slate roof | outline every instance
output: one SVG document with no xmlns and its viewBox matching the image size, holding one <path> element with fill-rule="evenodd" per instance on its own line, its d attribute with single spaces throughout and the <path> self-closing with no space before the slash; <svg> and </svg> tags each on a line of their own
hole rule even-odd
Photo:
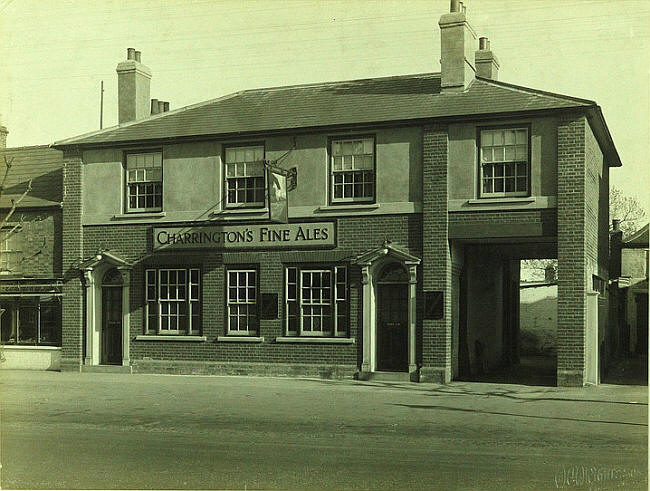
<svg viewBox="0 0 650 491">
<path fill-rule="evenodd" d="M 247 90 L 136 121 L 56 142 L 53 146 L 79 145 L 96 146 L 133 141 L 170 139 L 197 136 L 234 135 L 306 128 L 446 118 L 577 108 L 587 108 L 597 112 L 614 154 L 612 166 L 621 164 L 597 104 L 593 101 L 542 91 L 476 77 L 465 92 L 441 93 L 440 73 L 426 73 L 413 75 Z"/>
<path fill-rule="evenodd" d="M 11 198 L 17 199 L 26 189 L 28 181 L 32 178 L 32 190 L 20 203 L 20 208 L 38 207 L 58 205 L 62 200 L 63 176 L 62 172 L 63 164 L 63 153 L 59 150 L 44 145 L 38 146 L 7 148 L 0 151 L 0 169 L 4 177 L 4 157 L 13 161 L 0 201 L 0 208 L 11 206 Z"/>
<path fill-rule="evenodd" d="M 644 226 L 627 239 L 623 241 L 623 247 L 630 248 L 636 248 L 634 247 L 643 248 L 649 248 L 649 224 L 647 224 Z"/>
</svg>

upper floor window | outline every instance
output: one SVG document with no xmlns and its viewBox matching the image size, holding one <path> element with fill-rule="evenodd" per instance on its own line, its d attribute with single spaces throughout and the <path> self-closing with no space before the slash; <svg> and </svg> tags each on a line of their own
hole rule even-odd
<svg viewBox="0 0 650 491">
<path fill-rule="evenodd" d="M 226 197 L 228 207 L 264 207 L 265 201 L 264 146 L 237 146 L 227 147 L 225 151 Z"/>
<path fill-rule="evenodd" d="M 498 129 L 481 130 L 480 135 L 480 197 L 528 196 L 529 192 L 530 169 L 529 160 L 529 140 L 527 128 L 502 128 Z"/>
<path fill-rule="evenodd" d="M 2 228 L 0 231 L 0 274 L 10 274 L 19 272 L 19 264 L 22 258 L 22 252 L 20 249 L 19 241 L 20 227 L 15 225 Z"/>
<path fill-rule="evenodd" d="M 146 331 L 151 334 L 155 333 L 166 335 L 185 334 L 190 335 L 199 334 L 200 330 L 200 270 L 196 268 L 172 268 L 168 269 L 147 269 L 145 273 L 146 305 Z"/>
<path fill-rule="evenodd" d="M 345 266 L 335 266 L 323 268 L 305 267 L 287 267 L 285 273 L 285 313 L 287 336 L 330 336 L 339 337 L 347 335 L 348 328 L 347 270 Z"/>
<path fill-rule="evenodd" d="M 162 152 L 149 152 L 147 153 L 130 153 L 126 155 L 127 207 L 127 211 L 132 212 L 161 211 L 162 209 L 163 176 L 162 171 Z"/>
<path fill-rule="evenodd" d="M 343 202 L 364 202 L 373 201 L 375 197 L 375 163 L 374 138 L 335 139 L 331 141 L 330 167 L 331 171 L 331 190 L 332 202 L 336 203 Z"/>
</svg>

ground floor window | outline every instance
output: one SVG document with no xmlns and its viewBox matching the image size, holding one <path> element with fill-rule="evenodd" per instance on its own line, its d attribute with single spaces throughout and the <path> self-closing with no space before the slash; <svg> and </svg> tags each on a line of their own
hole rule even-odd
<svg viewBox="0 0 650 491">
<path fill-rule="evenodd" d="M 161 268 L 145 270 L 146 289 L 146 332 L 150 334 L 173 335 L 200 335 L 200 270 L 196 268 Z"/>
<path fill-rule="evenodd" d="M 228 269 L 227 274 L 227 322 L 229 335 L 255 335 L 258 331 L 259 326 L 258 305 L 257 301 L 258 295 L 257 289 L 258 285 L 257 275 L 257 271 L 253 269 Z"/>
<path fill-rule="evenodd" d="M 5 301 L 0 299 L 1 343 L 7 344 L 61 346 L 61 304 L 60 297 L 44 296 L 40 297 L 36 297 Z"/>
<path fill-rule="evenodd" d="M 347 268 L 343 266 L 321 267 L 305 267 L 291 266 L 286 268 L 285 275 L 285 312 L 287 336 L 347 336 L 348 330 Z"/>
</svg>

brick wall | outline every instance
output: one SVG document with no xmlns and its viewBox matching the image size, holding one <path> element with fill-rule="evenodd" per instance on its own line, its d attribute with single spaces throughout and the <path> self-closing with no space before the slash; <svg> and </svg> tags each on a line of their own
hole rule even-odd
<svg viewBox="0 0 650 491">
<path fill-rule="evenodd" d="M 448 135 L 446 127 L 425 127 L 423 134 L 423 193 L 422 216 L 423 237 L 422 256 L 422 286 L 424 290 L 443 291 L 444 315 L 442 320 L 422 320 L 421 353 L 422 366 L 420 376 L 421 381 L 445 383 L 451 381 L 451 262 L 448 238 Z"/>
<path fill-rule="evenodd" d="M 275 338 L 284 335 L 284 264 L 299 262 L 314 263 L 349 261 L 359 254 L 380 245 L 386 239 L 419 257 L 422 252 L 421 216 L 413 214 L 383 216 L 338 218 L 337 223 L 337 248 L 332 250 L 241 252 L 181 251 L 152 253 L 152 227 L 133 224 L 84 227 L 83 247 L 84 257 L 89 257 L 101 249 L 106 249 L 135 265 L 131 275 L 130 306 L 130 358 L 137 370 L 177 370 L 174 365 L 182 366 L 184 372 L 229 373 L 247 364 L 266 363 L 296 365 L 326 364 L 330 366 L 358 368 L 362 358 L 362 287 L 359 267 L 351 266 L 349 272 L 350 336 L 356 339 L 355 345 L 318 344 L 293 344 L 275 343 Z M 143 341 L 133 339 L 144 332 L 144 270 L 150 266 L 200 266 L 202 275 L 202 334 L 207 337 L 207 342 Z M 260 293 L 278 293 L 279 318 L 260 321 L 260 335 L 265 338 L 263 343 L 217 342 L 217 337 L 226 335 L 225 314 L 225 269 L 232 264 L 253 264 L 260 268 Z M 238 363 L 230 371 L 224 363 Z M 217 364 L 209 367 L 205 363 Z M 254 370 L 259 373 L 259 366 Z"/>
<path fill-rule="evenodd" d="M 12 246 L 23 253 L 14 273 L 28 277 L 57 278 L 61 276 L 61 210 L 57 208 L 43 208 L 38 210 L 32 209 L 17 210 L 12 217 L 9 225 L 22 221 L 20 228 L 12 237 Z"/>
<path fill-rule="evenodd" d="M 543 224 L 544 231 L 548 231 L 548 235 L 555 236 L 557 229 L 557 209 L 539 209 L 537 210 L 518 210 L 496 211 L 477 211 L 455 212 L 449 214 L 449 226 L 465 225 L 493 224 L 496 226 L 501 226 L 505 224 Z"/>
<path fill-rule="evenodd" d="M 604 247 L 607 237 L 605 228 L 608 220 L 603 201 L 607 199 L 607 169 L 603 169 L 603 157 L 584 116 L 566 116 L 559 121 L 558 128 L 558 368 L 558 385 L 583 385 L 585 378 L 585 342 L 587 322 L 587 304 L 586 293 L 591 287 L 591 275 L 600 272 L 606 275 L 606 251 Z"/>
<path fill-rule="evenodd" d="M 62 347 L 61 370 L 79 370 L 82 362 L 83 350 L 83 341 L 84 297 L 80 274 L 78 268 L 82 260 L 82 248 L 83 240 L 81 223 L 82 209 L 82 160 L 79 154 L 67 151 L 64 155 L 64 164 L 63 229 L 63 254 L 62 269 L 64 282 L 63 287 L 62 324 Z"/>
</svg>

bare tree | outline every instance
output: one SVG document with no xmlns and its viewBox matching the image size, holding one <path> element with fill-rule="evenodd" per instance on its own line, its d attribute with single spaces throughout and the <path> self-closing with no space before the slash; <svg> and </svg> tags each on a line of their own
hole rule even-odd
<svg viewBox="0 0 650 491">
<path fill-rule="evenodd" d="M 32 179 L 28 179 L 26 190 L 16 198 L 12 198 L 10 201 L 11 205 L 6 213 L 2 212 L 0 216 L 0 241 L 5 241 L 20 230 L 25 220 L 24 215 L 21 215 L 17 222 L 10 222 L 18 206 L 23 200 L 32 190 Z M 5 188 L 6 182 L 12 167 L 14 159 L 13 157 L 9 158 L 5 155 L 3 155 L 3 159 L 5 167 L 4 172 L 0 186 L 0 199 L 1 201 Z M 13 224 L 9 227 L 5 227 L 9 223 Z"/>
<path fill-rule="evenodd" d="M 610 221 L 610 231 L 611 229 L 611 220 L 615 219 L 620 220 L 620 227 L 624 237 L 631 235 L 639 229 L 643 224 L 646 213 L 637 200 L 629 196 L 625 196 L 621 190 L 613 186 L 610 191 L 609 207 Z"/>
</svg>

